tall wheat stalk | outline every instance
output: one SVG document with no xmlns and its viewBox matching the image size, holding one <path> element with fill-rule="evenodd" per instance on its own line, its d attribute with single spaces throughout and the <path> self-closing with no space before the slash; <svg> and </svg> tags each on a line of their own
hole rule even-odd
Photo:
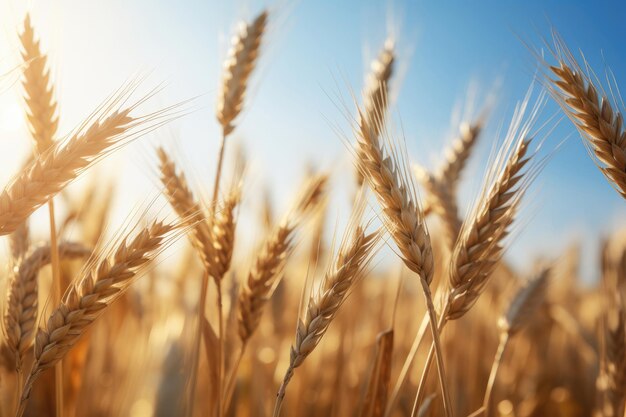
<svg viewBox="0 0 626 417">
<path fill-rule="evenodd" d="M 403 148 L 398 149 L 389 138 L 383 139 L 378 135 L 383 131 L 379 124 L 382 119 L 382 109 L 378 108 L 377 117 L 371 120 L 359 109 L 356 152 L 358 166 L 368 182 L 382 208 L 385 225 L 400 251 L 400 256 L 407 267 L 418 276 L 424 295 L 436 352 L 438 371 L 446 415 L 450 417 L 452 410 L 445 375 L 445 370 L 437 325 L 437 318 L 430 288 L 434 272 L 432 249 L 429 235 L 417 197 L 411 174 L 408 170 Z M 386 139 L 391 148 L 385 146 Z M 372 122 L 379 128 L 372 128 Z"/>
<path fill-rule="evenodd" d="M 29 14 L 27 14 L 24 21 L 24 28 L 19 37 L 22 45 L 22 58 L 27 66 L 22 83 L 24 90 L 24 97 L 27 109 L 27 118 L 30 132 L 34 140 L 37 155 L 45 153 L 54 143 L 58 125 L 57 104 L 54 98 L 54 90 L 50 80 L 50 74 L 47 65 L 47 56 L 42 53 L 39 42 L 35 37 L 34 29 L 31 23 Z M 55 217 L 54 198 L 50 198 L 48 202 L 51 249 L 52 275 L 53 279 L 52 286 L 52 302 L 56 304 L 60 301 L 61 293 L 61 281 Z M 63 374 L 62 363 L 60 360 L 55 369 L 56 411 L 57 417 L 63 416 Z"/>
<path fill-rule="evenodd" d="M 365 200 L 355 206 L 353 215 L 335 259 L 326 272 L 319 288 L 310 290 L 313 291 L 306 299 L 298 319 L 295 340 L 291 347 L 289 365 L 285 373 L 277 395 L 273 413 L 273 417 L 279 417 L 287 387 L 296 370 L 313 351 L 320 342 L 341 306 L 345 301 L 354 285 L 364 274 L 374 253 L 380 238 L 380 232 L 366 233 L 365 228 L 360 224 Z"/>
<path fill-rule="evenodd" d="M 484 289 L 495 267 L 504 253 L 503 241 L 509 233 L 522 199 L 531 181 L 535 178 L 540 165 L 528 168 L 528 163 L 534 154 L 528 154 L 529 147 L 534 135 L 533 129 L 539 113 L 545 101 L 543 95 L 539 97 L 525 120 L 525 115 L 532 91 L 530 89 L 523 102 L 516 107 L 504 144 L 500 151 L 497 159 L 491 166 L 482 191 L 473 210 L 463 224 L 453 249 L 448 274 L 448 293 L 445 297 L 437 331 L 442 331 L 448 321 L 460 318 L 473 306 Z M 434 350 L 432 345 L 420 379 L 414 403 L 412 415 L 416 416 L 425 388 L 425 383 L 430 367 Z"/>
</svg>

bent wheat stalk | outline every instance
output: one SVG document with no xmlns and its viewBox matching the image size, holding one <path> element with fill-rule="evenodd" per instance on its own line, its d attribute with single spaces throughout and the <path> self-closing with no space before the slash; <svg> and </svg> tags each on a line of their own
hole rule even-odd
<svg viewBox="0 0 626 417">
<path fill-rule="evenodd" d="M 359 108 L 356 153 L 358 166 L 367 180 L 382 208 L 385 225 L 400 251 L 400 256 L 407 267 L 418 275 L 424 295 L 429 317 L 431 332 L 435 343 L 438 371 L 446 415 L 450 416 L 452 412 L 448 390 L 446 385 L 445 370 L 437 326 L 437 317 L 433 303 L 430 287 L 434 271 L 432 250 L 430 238 L 418 200 L 415 188 L 402 150 L 395 149 L 387 150 L 384 141 L 375 133 L 382 128 L 374 129 Z M 393 144 L 388 137 L 387 140 L 393 148 Z"/>
<path fill-rule="evenodd" d="M 136 117 L 131 114 L 142 101 L 126 106 L 122 106 L 135 86 L 130 85 L 101 106 L 80 128 L 65 141 L 58 141 L 49 149 L 21 170 L 0 194 L 0 236 L 13 232 L 35 211 L 97 161 L 129 141 L 167 121 L 172 114 L 173 107 L 141 117 Z"/>
<path fill-rule="evenodd" d="M 334 262 L 326 273 L 318 289 L 309 296 L 298 319 L 295 341 L 292 345 L 290 352 L 290 360 L 278 392 L 274 408 L 273 416 L 278 417 L 282 406 L 288 384 L 293 376 L 296 368 L 302 365 L 307 356 L 311 354 L 323 337 L 338 311 L 348 296 L 350 291 L 366 270 L 380 239 L 380 232 L 367 234 L 360 224 L 360 220 L 363 204 L 359 204 L 362 207 L 356 207 L 354 215 Z"/>
<path fill-rule="evenodd" d="M 83 271 L 76 282 L 69 287 L 60 304 L 54 308 L 45 326 L 37 331 L 35 340 L 34 359 L 30 372 L 24 385 L 16 417 L 21 417 L 25 410 L 33 385 L 44 370 L 53 366 L 64 357 L 71 348 L 108 306 L 122 295 L 139 273 L 174 239 L 182 233 L 182 226 L 160 222 L 154 222 L 140 231 L 133 237 L 125 236 L 111 253 L 99 260 L 93 260 Z"/>
<path fill-rule="evenodd" d="M 517 292 L 510 305 L 506 314 L 500 318 L 499 322 L 500 334 L 500 340 L 490 373 L 483 401 L 483 416 L 488 417 L 491 415 L 491 398 L 497 375 L 505 351 L 509 341 L 516 334 L 531 320 L 543 301 L 545 296 L 546 288 L 549 282 L 550 268 L 544 268 L 533 278 L 529 281 Z"/>
<path fill-rule="evenodd" d="M 528 167 L 528 163 L 535 154 L 527 155 L 534 133 L 533 128 L 538 115 L 545 101 L 543 95 L 538 98 L 527 119 L 524 118 L 532 90 L 529 91 L 523 102 L 517 106 L 504 143 L 497 160 L 491 167 L 486 179 L 484 188 L 472 212 L 463 224 L 452 253 L 448 275 L 448 283 L 449 291 L 445 298 L 438 328 L 440 333 L 448 321 L 460 318 L 473 306 L 484 289 L 495 267 L 503 255 L 504 249 L 503 242 L 509 232 L 525 192 L 541 167 L 540 165 Z M 434 349 L 432 345 L 420 379 L 411 416 L 416 416 L 423 395 Z"/>
</svg>

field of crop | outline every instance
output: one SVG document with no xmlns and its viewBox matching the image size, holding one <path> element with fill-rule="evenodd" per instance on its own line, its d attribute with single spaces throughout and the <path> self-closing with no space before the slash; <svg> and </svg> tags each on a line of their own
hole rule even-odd
<svg viewBox="0 0 626 417">
<path fill-rule="evenodd" d="M 567 250 L 513 259 L 507 251 L 542 205 L 535 188 L 565 142 L 586 151 L 596 170 L 590 187 L 609 189 L 614 198 L 626 199 L 626 134 L 619 85 L 626 75 L 595 67 L 548 22 L 518 43 L 530 65 L 527 92 L 516 102 L 504 103 L 494 86 L 470 95 L 455 118 L 454 135 L 431 168 L 414 156 L 414 147 L 395 106 L 406 73 L 407 43 L 399 28 L 387 28 L 388 36 L 377 46 L 359 86 L 346 82 L 342 67 L 334 70 L 336 89 L 318 88 L 333 104 L 335 115 L 325 115 L 343 155 L 325 155 L 325 163 L 301 164 L 302 179 L 285 198 L 274 199 L 272 184 L 258 180 L 257 153 L 246 153 L 246 144 L 255 137 L 237 138 L 242 124 L 254 132 L 245 116 L 259 106 L 254 93 L 281 50 L 271 43 L 290 33 L 279 30 L 289 19 L 287 3 L 256 8 L 234 27 L 224 58 L 218 88 L 176 101 L 166 100 L 168 85 L 143 71 L 131 75 L 93 109 L 74 102 L 84 118 L 70 130 L 61 122 L 65 108 L 56 79 L 66 66 L 51 58 L 46 33 L 37 28 L 46 15 L 27 12 L 6 29 L 17 48 L 0 80 L 0 94 L 19 98 L 21 118 L 29 152 L 0 156 L 0 161 L 8 161 L 0 201 L 1 266 L 0 271 L 0 417 L 52 416 L 209 417 L 270 416 L 446 417 L 501 416 L 626 417 L 626 236 L 615 223 L 609 236 L 598 229 L 583 247 L 572 241 Z M 198 113 L 215 121 L 220 135 L 204 138 L 216 148 L 200 168 L 184 156 L 198 151 L 178 144 L 171 130 Z M 107 165 L 116 175 L 106 175 L 99 163 L 125 153 L 144 140 L 143 155 L 135 159 L 158 192 L 134 185 L 136 172 Z M 481 187 L 473 190 L 466 182 L 471 163 L 482 165 L 473 176 Z M 278 151 L 265 163 L 278 172 L 285 156 Z M 593 260 L 591 278 L 582 276 L 582 259 Z M 597 242 L 597 258 L 585 253 L 589 242 Z M 202 104 L 207 95 L 216 105 L 209 110 Z M 579 188 L 590 181 L 566 185 Z M 476 155 L 491 148 L 491 156 Z M 80 94 L 90 96 L 87 84 Z"/>
</svg>

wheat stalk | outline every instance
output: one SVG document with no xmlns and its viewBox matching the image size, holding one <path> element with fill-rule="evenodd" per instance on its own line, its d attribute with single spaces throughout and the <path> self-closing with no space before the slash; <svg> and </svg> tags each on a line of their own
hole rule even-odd
<svg viewBox="0 0 626 417">
<path fill-rule="evenodd" d="M 448 274 L 448 284 L 449 290 L 444 302 L 440 320 L 438 324 L 438 332 L 442 331 L 448 321 L 460 318 L 472 307 L 484 289 L 493 270 L 504 253 L 503 241 L 508 234 L 524 194 L 537 172 L 528 167 L 528 163 L 534 154 L 528 155 L 529 146 L 533 137 L 533 126 L 544 101 L 542 95 L 536 102 L 526 121 L 524 117 L 532 91 L 530 89 L 525 100 L 517 107 L 508 130 L 507 138 L 495 162 L 491 167 L 482 192 L 473 210 L 464 222 L 452 252 Z M 416 415 L 422 397 L 434 350 L 432 344 L 419 382 L 412 415 Z"/>
<path fill-rule="evenodd" d="M 309 178 L 302 191 L 294 203 L 293 207 L 279 224 L 272 231 L 261 248 L 249 273 L 247 280 L 242 286 L 238 299 L 238 329 L 240 340 L 245 344 L 258 326 L 266 303 L 273 290 L 276 286 L 288 255 L 293 247 L 294 234 L 302 216 L 314 209 L 320 202 L 325 192 L 328 176 L 324 174 Z"/>
<path fill-rule="evenodd" d="M 432 281 L 434 271 L 432 249 L 428 232 L 423 214 L 419 205 L 411 175 L 408 171 L 407 164 L 402 158 L 402 151 L 396 149 L 386 150 L 385 144 L 377 134 L 382 129 L 373 129 L 369 121 L 359 109 L 359 123 L 357 131 L 357 163 L 367 180 L 382 208 L 384 222 L 397 247 L 406 266 L 418 275 L 423 291 L 428 312 L 431 330 L 437 352 L 437 362 L 446 415 L 451 416 L 452 408 L 446 384 L 443 356 L 438 337 L 437 318 L 429 285 Z"/>
<path fill-rule="evenodd" d="M 34 383 L 42 372 L 62 359 L 88 328 L 112 302 L 119 298 L 132 282 L 136 275 L 154 259 L 181 230 L 181 226 L 158 222 L 154 222 L 138 232 L 134 237 L 128 236 L 122 239 L 110 255 L 98 261 L 94 260 L 81 274 L 76 282 L 66 292 L 60 304 L 54 308 L 45 326 L 37 331 L 35 340 L 34 361 L 22 392 L 19 409 L 16 416 L 21 417 L 24 411 Z"/>
<path fill-rule="evenodd" d="M 337 256 L 324 277 L 318 290 L 311 294 L 306 303 L 303 314 L 298 320 L 295 340 L 290 351 L 290 361 L 277 395 L 273 416 L 277 417 L 280 413 L 287 386 L 293 376 L 295 369 L 299 367 L 320 342 L 329 326 L 357 280 L 362 277 L 380 239 L 380 232 L 367 234 L 360 224 L 360 214 L 356 214 L 353 218 L 353 223 L 348 229 L 347 233 L 348 239 L 344 239 L 339 249 Z M 355 213 L 362 212 L 361 208 L 357 207 Z"/>
<path fill-rule="evenodd" d="M 484 417 L 489 417 L 491 410 L 491 401 L 493 390 L 500 365 L 501 365 L 503 356 L 510 339 L 514 336 L 533 318 L 537 311 L 544 301 L 551 271 L 550 268 L 544 268 L 539 271 L 537 275 L 523 285 L 517 292 L 510 304 L 506 314 L 501 317 L 498 324 L 500 329 L 500 339 L 490 373 L 483 401 L 482 410 Z"/>
</svg>

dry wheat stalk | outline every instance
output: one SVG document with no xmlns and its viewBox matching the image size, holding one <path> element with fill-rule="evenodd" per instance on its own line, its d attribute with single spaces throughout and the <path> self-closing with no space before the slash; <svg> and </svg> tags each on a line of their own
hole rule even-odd
<svg viewBox="0 0 626 417">
<path fill-rule="evenodd" d="M 30 346 L 34 335 L 38 309 L 38 284 L 37 279 L 39 270 L 51 262 L 51 245 L 42 245 L 30 251 L 14 268 L 13 275 L 8 289 L 7 302 L 3 323 L 6 334 L 7 345 L 16 356 L 19 368 L 21 362 L 21 357 Z M 71 259 L 88 256 L 92 251 L 79 243 L 67 242 L 62 242 L 59 246 L 59 256 L 63 259 Z"/>
<path fill-rule="evenodd" d="M 554 54 L 558 61 L 558 66 L 549 66 L 549 70 L 555 75 L 556 79 L 546 76 L 549 90 L 567 115 L 577 127 L 586 144 L 595 154 L 595 162 L 606 177 L 622 197 L 626 198 L 626 133 L 624 129 L 622 114 L 606 95 L 600 86 L 595 84 L 592 75 L 586 74 L 558 35 L 554 33 L 555 43 L 558 52 Z"/>
<path fill-rule="evenodd" d="M 394 144 L 390 138 L 385 138 L 392 149 L 386 149 L 385 141 L 380 138 L 359 109 L 359 123 L 357 131 L 357 162 L 382 208 L 384 222 L 397 247 L 406 266 L 418 275 L 423 291 L 427 308 L 432 336 L 435 344 L 440 386 L 442 390 L 445 412 L 448 417 L 453 412 L 446 384 L 445 371 L 437 326 L 437 318 L 429 285 L 432 281 L 434 271 L 432 249 L 428 232 L 408 166 L 403 149 L 394 148 Z M 378 132 L 382 131 L 379 126 Z"/>
<path fill-rule="evenodd" d="M 603 379 L 603 388 L 601 406 L 602 415 L 612 417 L 622 416 L 625 412 L 626 388 L 626 311 L 624 310 L 622 296 L 616 282 L 603 275 L 605 295 L 608 300 L 608 307 L 603 319 L 602 339 L 603 345 L 599 379 Z"/>
<path fill-rule="evenodd" d="M 20 417 L 23 413 L 33 385 L 41 373 L 61 360 L 87 329 L 108 306 L 122 295 L 139 272 L 149 264 L 182 230 L 181 226 L 158 222 L 154 222 L 138 232 L 134 237 L 128 236 L 124 237 L 109 255 L 99 260 L 95 260 L 86 267 L 77 280 L 68 290 L 59 305 L 55 307 L 44 328 L 38 329 L 35 340 L 34 361 L 23 389 L 17 416 Z"/>
<path fill-rule="evenodd" d="M 24 77 L 22 84 L 25 92 L 26 112 L 29 128 L 39 154 L 43 153 L 53 145 L 58 126 L 57 104 L 54 98 L 54 89 L 50 81 L 50 73 L 47 67 L 47 56 L 41 50 L 39 40 L 35 39 L 34 29 L 31 24 L 30 15 L 26 14 L 23 31 L 19 36 L 22 47 L 22 57 L 27 66 L 24 71 Z"/>
<path fill-rule="evenodd" d="M 452 253 L 448 274 L 449 291 L 445 299 L 438 328 L 441 333 L 447 321 L 460 318 L 473 306 L 484 289 L 494 268 L 504 253 L 503 241 L 508 234 L 524 194 L 537 172 L 527 166 L 534 154 L 527 155 L 533 135 L 532 131 L 536 118 L 544 103 L 543 95 L 537 100 L 527 120 L 524 117 L 532 91 L 530 89 L 523 102 L 517 106 L 507 133 L 507 138 L 495 162 L 490 168 L 483 190 L 473 210 L 463 224 Z M 432 345 L 419 383 L 413 409 L 413 416 L 417 412 L 423 393 L 434 350 Z"/>
<path fill-rule="evenodd" d="M 500 339 L 490 373 L 483 401 L 482 410 L 482 415 L 489 417 L 491 410 L 491 401 L 493 390 L 500 365 L 509 340 L 523 328 L 533 318 L 537 311 L 544 301 L 551 271 L 550 268 L 542 268 L 537 275 L 527 282 L 519 289 L 511 302 L 505 315 L 500 318 L 498 324 L 500 331 Z"/>
<path fill-rule="evenodd" d="M 362 277 L 374 253 L 381 236 L 378 231 L 368 234 L 360 224 L 360 215 L 363 207 L 357 207 L 350 226 L 340 247 L 336 259 L 327 270 L 319 288 L 312 293 L 309 297 L 297 325 L 295 341 L 290 350 L 290 362 L 277 395 L 274 411 L 274 417 L 279 415 L 286 388 L 293 375 L 295 369 L 299 367 L 320 342 L 326 331 L 357 280 Z"/>
<path fill-rule="evenodd" d="M 238 299 L 238 330 L 241 341 L 245 344 L 259 324 L 265 304 L 278 282 L 287 257 L 293 246 L 294 234 L 302 216 L 316 207 L 324 194 L 328 179 L 328 175 L 322 174 L 309 178 L 293 207 L 281 222 L 272 231 L 261 248 L 250 271 L 246 282 L 242 285 Z"/>
<path fill-rule="evenodd" d="M 221 86 L 222 90 L 217 105 L 217 118 L 223 130 L 223 136 L 228 136 L 234 128 L 232 123 L 241 111 L 249 77 L 255 66 L 260 50 L 263 35 L 266 28 L 268 16 L 267 11 L 262 11 L 250 24 L 242 23 L 238 34 L 233 38 L 231 47 L 224 65 L 223 77 Z"/>
<path fill-rule="evenodd" d="M 55 143 L 51 148 L 20 171 L 17 175 L 4 189 L 0 195 L 0 235 L 5 235 L 14 231 L 35 211 L 95 162 L 130 140 L 164 122 L 172 108 L 143 117 L 134 117 L 130 114 L 140 102 L 128 106 L 120 107 L 127 99 L 133 88 L 132 84 L 127 90 L 123 90 L 102 106 L 87 122 L 65 141 Z"/>
</svg>

